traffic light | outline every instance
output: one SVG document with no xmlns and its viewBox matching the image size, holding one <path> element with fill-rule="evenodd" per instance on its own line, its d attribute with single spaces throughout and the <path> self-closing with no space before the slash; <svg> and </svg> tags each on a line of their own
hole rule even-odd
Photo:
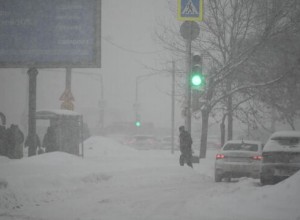
<svg viewBox="0 0 300 220">
<path fill-rule="evenodd" d="M 140 114 L 136 112 L 136 116 L 135 125 L 136 127 L 140 127 L 141 125 Z"/>
<path fill-rule="evenodd" d="M 192 69 L 190 75 L 190 83 L 191 89 L 195 90 L 199 90 L 203 89 L 203 88 L 205 84 L 205 78 L 202 71 L 202 59 L 200 55 L 193 55 L 192 60 Z"/>
<path fill-rule="evenodd" d="M 141 123 L 138 119 L 135 123 L 136 128 L 137 127 L 140 127 L 141 125 Z"/>
</svg>

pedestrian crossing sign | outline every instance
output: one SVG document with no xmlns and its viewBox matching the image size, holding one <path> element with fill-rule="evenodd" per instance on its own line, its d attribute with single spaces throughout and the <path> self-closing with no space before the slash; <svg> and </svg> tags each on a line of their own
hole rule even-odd
<svg viewBox="0 0 300 220">
<path fill-rule="evenodd" d="M 183 21 L 202 21 L 203 17 L 203 0 L 178 0 L 178 20 Z"/>
</svg>

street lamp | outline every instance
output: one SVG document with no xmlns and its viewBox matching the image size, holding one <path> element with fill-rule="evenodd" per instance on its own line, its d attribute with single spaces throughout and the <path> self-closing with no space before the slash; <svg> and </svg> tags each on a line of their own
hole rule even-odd
<svg viewBox="0 0 300 220">
<path fill-rule="evenodd" d="M 143 79 L 151 76 L 158 75 L 158 73 L 153 74 L 153 73 L 151 74 L 141 75 L 136 77 L 136 81 L 135 98 L 134 108 L 135 112 L 135 123 L 136 127 L 140 127 L 142 125 L 141 120 L 140 114 L 140 110 L 139 95 L 138 97 L 139 91 L 139 84 L 141 81 Z"/>
</svg>

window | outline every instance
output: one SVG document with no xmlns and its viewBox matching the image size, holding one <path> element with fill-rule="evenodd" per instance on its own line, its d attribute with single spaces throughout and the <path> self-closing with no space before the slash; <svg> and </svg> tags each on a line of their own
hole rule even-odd
<svg viewBox="0 0 300 220">
<path fill-rule="evenodd" d="M 271 139 L 277 142 L 281 145 L 286 146 L 292 146 L 299 145 L 299 138 L 295 137 L 275 137 Z"/>
<path fill-rule="evenodd" d="M 256 144 L 240 143 L 230 143 L 225 146 L 224 146 L 223 150 L 234 151 L 258 151 L 258 145 Z"/>
</svg>

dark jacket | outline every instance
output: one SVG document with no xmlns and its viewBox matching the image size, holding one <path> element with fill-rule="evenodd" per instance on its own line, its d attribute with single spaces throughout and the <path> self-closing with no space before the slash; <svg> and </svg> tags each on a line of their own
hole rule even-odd
<svg viewBox="0 0 300 220">
<path fill-rule="evenodd" d="M 184 130 L 182 131 L 181 131 L 179 136 L 180 142 L 180 150 L 182 153 L 186 153 L 191 152 L 191 147 L 193 142 L 191 136 L 189 132 L 185 130 Z"/>
<path fill-rule="evenodd" d="M 7 150 L 8 155 L 6 155 L 10 158 L 15 159 L 19 159 L 23 157 L 23 149 L 24 135 L 17 125 L 12 124 L 10 128 L 7 129 L 7 134 L 6 139 L 7 137 L 7 142 L 8 152 Z"/>
</svg>

